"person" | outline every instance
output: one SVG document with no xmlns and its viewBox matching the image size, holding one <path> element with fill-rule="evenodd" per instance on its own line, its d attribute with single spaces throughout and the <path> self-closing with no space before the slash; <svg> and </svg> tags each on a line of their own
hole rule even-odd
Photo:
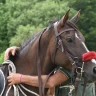
<svg viewBox="0 0 96 96">
<path fill-rule="evenodd" d="M 70 71 L 58 66 L 56 69 L 55 73 L 51 76 L 49 78 L 47 82 L 45 87 L 50 89 L 54 89 L 55 87 L 54 96 L 73 96 L 72 92 L 70 92 L 74 89 L 74 85 L 72 88 L 72 85 L 70 89 L 70 86 L 67 84 L 69 84 L 71 79 L 71 75 Z M 31 85 L 37 87 L 38 87 L 38 76 L 31 76 L 18 73 L 14 73 L 14 74 L 12 73 L 11 75 L 7 77 L 9 85 L 10 86 L 14 84 L 24 83 L 25 84 Z M 95 85 L 94 83 L 90 83 L 88 84 L 87 84 L 85 92 L 85 96 L 95 96 Z M 11 47 L 7 49 L 6 49 L 4 57 L 4 61 L 5 60 L 9 59 L 9 56 L 12 55 L 14 56 L 16 52 L 16 50 L 19 50 L 19 47 L 14 46 L 12 47 Z M 84 84 L 83 77 L 82 79 L 78 86 L 78 92 L 77 96 L 82 96 L 83 86 L 83 82 Z M 45 79 L 46 79 L 47 75 L 43 75 L 41 76 L 42 82 L 43 84 Z M 53 91 L 49 93 L 51 93 L 51 95 L 53 95 Z M 69 94 L 70 93 L 72 94 Z"/>
</svg>

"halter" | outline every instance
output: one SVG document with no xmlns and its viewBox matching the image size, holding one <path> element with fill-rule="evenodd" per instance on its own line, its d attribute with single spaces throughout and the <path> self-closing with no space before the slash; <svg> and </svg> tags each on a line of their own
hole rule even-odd
<svg viewBox="0 0 96 96">
<path fill-rule="evenodd" d="M 75 83 L 78 82 L 81 80 L 82 75 L 84 71 L 84 62 L 81 61 L 83 60 L 80 60 L 82 59 L 78 57 L 74 57 L 72 53 L 66 48 L 67 47 L 62 45 L 64 45 L 61 38 L 60 39 L 60 35 L 67 31 L 71 31 L 76 30 L 78 33 L 79 31 L 75 24 L 70 21 L 65 22 L 73 28 L 66 29 L 61 32 L 58 32 L 57 26 L 58 24 L 58 22 L 54 23 L 55 36 L 55 40 L 56 42 L 55 43 L 56 45 L 54 53 L 52 54 L 54 54 L 53 58 L 54 56 L 53 60 L 55 64 L 55 57 L 57 49 L 57 48 L 61 50 L 61 52 L 62 52 L 68 55 L 69 57 L 70 55 L 69 59 L 70 58 L 72 62 L 73 60 L 72 67 L 73 65 L 72 70 L 72 74 L 71 83 L 73 84 L 75 82 Z M 78 64 L 80 61 L 81 62 L 83 63 L 82 64 L 79 68 Z M 77 75 L 78 76 L 74 77 L 75 73 Z M 74 92 L 76 93 L 75 96 L 76 96 L 77 92 L 77 90 Z M 78 85 L 77 83 L 75 87 L 79 86 Z M 86 84 L 84 87 L 84 91 L 85 90 L 85 88 Z M 81 96 L 84 96 L 84 92 L 83 91 L 83 95 Z M 76 82 L 75 81 L 76 80 Z"/>
<path fill-rule="evenodd" d="M 69 55 L 71 57 L 68 57 L 72 60 L 70 61 L 73 61 L 72 65 L 77 65 L 75 67 L 79 68 L 80 70 L 81 68 L 81 72 L 78 72 L 78 69 L 76 72 L 77 74 L 81 74 L 81 77 L 83 72 L 85 71 L 83 69 L 84 65 L 84 61 L 81 67 L 78 66 L 78 63 L 81 62 L 82 62 L 81 57 L 80 58 L 78 57 L 74 57 L 72 53 L 71 54 L 70 50 L 67 49 L 66 46 L 62 46 L 64 45 L 61 38 L 60 39 L 60 35 L 67 31 L 73 31 L 74 30 L 79 31 L 77 27 L 76 28 L 75 24 L 70 21 L 67 21 L 66 23 L 71 26 L 72 26 L 72 28 L 66 29 L 61 32 L 58 32 L 58 31 L 57 27 L 58 23 L 57 21 L 54 25 L 55 35 L 55 39 L 56 43 L 55 41 L 56 45 L 55 54 L 56 54 L 57 47 L 58 48 L 64 53 Z M 55 56 L 54 57 L 55 59 Z"/>
</svg>

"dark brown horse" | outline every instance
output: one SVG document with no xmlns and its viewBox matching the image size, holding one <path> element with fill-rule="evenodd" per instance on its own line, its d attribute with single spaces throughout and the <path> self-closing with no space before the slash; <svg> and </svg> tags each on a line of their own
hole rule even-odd
<svg viewBox="0 0 96 96">
<path fill-rule="evenodd" d="M 69 10 L 60 20 L 56 22 L 44 29 L 40 32 L 35 35 L 34 36 L 28 43 L 23 46 L 13 59 L 14 64 L 16 67 L 16 72 L 18 73 L 35 76 L 36 75 L 37 77 L 38 73 L 38 70 L 37 63 L 40 62 L 41 70 L 41 74 L 48 74 L 57 66 L 62 66 L 62 67 L 67 69 L 72 70 L 72 64 L 75 63 L 75 59 L 80 58 L 82 58 L 82 55 L 87 52 L 88 52 L 88 50 L 84 42 L 84 37 L 76 26 L 75 24 L 77 21 L 79 14 L 79 10 L 77 13 L 71 20 L 68 20 Z M 84 67 L 83 74 L 84 78 L 87 78 L 88 81 L 94 81 L 96 78 L 96 61 L 93 59 L 89 61 L 85 62 L 84 61 L 84 66 L 82 67 L 82 60 L 79 59 L 78 62 L 78 66 L 82 68 L 82 70 Z M 39 95 L 39 91 L 37 87 L 34 87 L 27 85 L 22 84 L 26 87 Z M 3 96 L 7 96 L 5 95 L 8 90 L 9 87 L 6 82 L 6 86 Z M 8 94 L 8 96 L 14 96 L 13 92 L 13 88 L 12 87 Z M 28 96 L 37 96 L 33 94 L 30 94 L 30 92 L 28 92 L 21 88 L 27 95 Z M 20 96 L 24 96 L 21 92 L 20 90 Z M 93 70 L 94 68 L 94 72 Z"/>
</svg>

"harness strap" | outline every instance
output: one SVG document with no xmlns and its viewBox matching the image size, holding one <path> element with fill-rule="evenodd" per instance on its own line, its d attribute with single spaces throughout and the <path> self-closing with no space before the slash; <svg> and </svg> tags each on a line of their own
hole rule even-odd
<svg viewBox="0 0 96 96">
<path fill-rule="evenodd" d="M 23 89 L 30 93 L 35 95 L 36 96 L 40 96 L 40 95 L 28 89 L 21 84 L 19 84 Z M 19 87 L 18 85 L 19 89 L 21 88 Z M 25 95 L 24 94 L 24 96 L 25 96 Z"/>
<path fill-rule="evenodd" d="M 82 96 L 84 96 L 86 87 L 86 80 L 84 80 L 84 84 Z"/>
<path fill-rule="evenodd" d="M 45 27 L 42 31 L 42 32 L 39 38 L 37 49 L 37 65 L 38 77 L 39 89 L 39 95 L 42 96 L 43 96 L 42 91 L 42 86 L 41 73 L 41 66 L 40 53 L 40 41 L 42 36 L 46 29 Z"/>
<path fill-rule="evenodd" d="M 55 70 L 55 69 L 51 71 L 53 72 L 50 72 L 45 80 L 43 86 L 43 87 L 42 91 L 43 89 L 42 93 L 43 91 L 43 96 L 45 96 L 45 93 L 44 92 L 46 83 L 51 75 L 52 75 Z"/>
<path fill-rule="evenodd" d="M 6 96 L 8 96 L 9 93 L 11 89 L 14 88 L 14 96 L 20 96 L 19 91 L 20 90 L 20 91 L 24 96 L 27 96 L 22 89 L 26 90 L 28 92 L 35 95 L 35 96 L 39 96 L 40 95 L 28 89 L 21 84 L 15 85 L 9 87 L 6 93 Z M 8 64 L 9 73 L 11 74 L 11 73 L 16 73 L 16 69 L 15 66 L 12 61 L 9 60 L 6 60 L 5 62 L 3 62 L 3 64 Z M 20 88 L 20 87 L 22 87 Z M 21 89 L 21 88 L 23 88 Z M 1 96 L 1 95 L 0 95 Z"/>
<path fill-rule="evenodd" d="M 54 23 L 55 36 L 56 40 L 56 44 L 59 43 L 60 48 L 61 46 L 61 51 L 64 52 L 64 47 L 62 41 L 60 37 L 60 33 L 59 35 L 57 28 L 57 23 L 59 22 Z M 60 31 L 61 34 L 64 33 L 64 31 L 61 33 Z"/>
<path fill-rule="evenodd" d="M 79 81 L 75 81 L 75 89 L 74 96 L 77 96 L 78 87 Z"/>
<path fill-rule="evenodd" d="M 12 73 L 16 73 L 16 69 L 15 66 L 12 61 L 8 60 L 7 59 L 4 63 L 3 61 L 3 64 L 10 64 L 8 65 L 9 75 Z M 16 86 L 14 85 L 13 84 L 14 92 L 14 96 L 19 96 L 17 90 Z M 9 91 L 10 91 L 12 87 L 11 85 L 8 89 L 7 94 L 6 92 L 6 96 L 8 96 Z"/>
</svg>

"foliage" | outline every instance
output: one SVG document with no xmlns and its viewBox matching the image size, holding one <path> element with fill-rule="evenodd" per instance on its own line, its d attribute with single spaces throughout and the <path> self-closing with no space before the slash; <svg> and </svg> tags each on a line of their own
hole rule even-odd
<svg viewBox="0 0 96 96">
<path fill-rule="evenodd" d="M 7 22 L 9 17 L 8 16 L 7 10 L 6 6 L 1 3 L 0 4 L 0 53 L 4 51 L 4 50 L 7 48 L 5 47 L 9 45 L 7 34 Z"/>
<path fill-rule="evenodd" d="M 74 0 L 74 3 L 70 3 L 70 5 L 69 3 L 70 7 L 75 8 L 73 9 L 77 10 L 81 9 L 81 14 L 80 19 L 78 23 L 79 28 L 82 30 L 84 35 L 86 39 L 86 43 L 89 49 L 91 50 L 95 50 L 96 52 L 96 41 L 95 43 L 96 37 L 96 30 L 95 32 L 96 28 L 96 0 L 82 0 L 84 1 L 80 0 Z"/>
<path fill-rule="evenodd" d="M 1 55 L 0 53 L 0 64 L 2 64 L 4 60 L 4 51 Z"/>
<path fill-rule="evenodd" d="M 96 50 L 95 45 L 96 47 L 96 43 L 95 41 L 96 37 L 95 33 L 96 27 L 95 20 L 96 22 L 96 11 L 95 13 L 96 7 L 96 0 L 66 0 L 68 1 L 64 0 L 0 0 L 0 54 L 4 52 L 7 47 L 15 45 L 19 46 L 19 45 L 30 37 L 31 37 L 32 34 L 39 31 L 44 27 L 48 26 L 48 23 L 52 20 L 61 18 L 66 12 L 69 9 L 71 9 L 70 14 L 71 12 L 70 17 L 72 17 L 74 13 L 80 9 L 81 9 L 81 15 L 79 19 L 79 22 L 77 23 L 79 27 L 83 33 L 86 39 L 86 43 L 89 49 L 92 50 Z M 3 55 L 0 55 L 0 61 L 2 59 Z"/>
<path fill-rule="evenodd" d="M 37 32 L 41 30 L 44 27 L 48 26 L 48 22 L 53 19 L 62 17 L 69 8 L 67 5 L 68 5 L 68 2 L 65 2 L 65 0 L 61 2 L 58 0 L 27 0 L 0 0 L 0 53 L 2 53 L 7 47 L 15 45 L 19 46 L 21 42 L 23 42 L 35 32 Z M 73 12 L 71 13 L 74 13 L 74 9 Z"/>
<path fill-rule="evenodd" d="M 40 31 L 42 28 L 47 26 L 49 21 L 52 19 L 58 18 L 62 17 L 69 8 L 67 5 L 68 3 L 63 1 L 58 3 L 56 0 L 48 0 L 44 1 L 46 0 L 38 1 L 37 3 L 37 0 L 26 0 L 28 1 L 24 0 L 23 1 L 21 0 L 7 0 L 6 6 L 7 4 L 8 8 L 8 12 L 10 13 L 9 18 L 9 20 L 7 24 L 7 30 L 8 28 L 7 35 L 9 40 L 9 44 L 10 46 L 15 45 L 20 45 L 20 41 L 21 43 L 25 39 L 29 37 L 29 36 L 35 32 Z M 74 9 L 73 12 L 74 14 Z"/>
<path fill-rule="evenodd" d="M 24 25 L 19 25 L 18 29 L 16 31 L 16 35 L 13 37 L 15 38 L 11 38 L 10 43 L 11 47 L 13 45 L 21 46 L 20 45 L 25 42 L 25 39 L 27 42 L 27 38 L 28 39 L 33 35 L 31 34 L 36 33 L 34 31 L 35 29 L 36 31 L 35 26 L 30 27 L 32 26 L 29 25 L 23 26 Z"/>
</svg>

